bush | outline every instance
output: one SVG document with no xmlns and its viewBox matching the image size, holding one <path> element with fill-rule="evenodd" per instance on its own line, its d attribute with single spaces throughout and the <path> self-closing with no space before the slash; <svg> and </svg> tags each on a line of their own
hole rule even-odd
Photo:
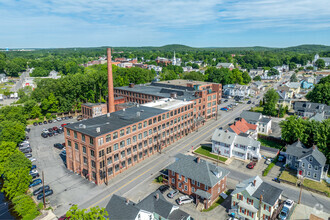
<svg viewBox="0 0 330 220">
<path fill-rule="evenodd" d="M 161 183 L 163 182 L 163 177 L 161 176 L 160 175 L 157 179 L 158 182 Z"/>
<path fill-rule="evenodd" d="M 51 113 L 47 113 L 46 115 L 46 119 L 50 119 L 51 117 Z"/>
<path fill-rule="evenodd" d="M 278 155 L 272 162 L 272 164 L 271 162 L 263 172 L 263 176 L 267 176 L 269 172 L 275 165 L 278 159 Z"/>
</svg>

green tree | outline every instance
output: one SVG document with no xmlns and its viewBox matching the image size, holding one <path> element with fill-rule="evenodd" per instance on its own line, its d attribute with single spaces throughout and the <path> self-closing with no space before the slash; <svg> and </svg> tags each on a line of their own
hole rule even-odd
<svg viewBox="0 0 330 220">
<path fill-rule="evenodd" d="M 17 144 L 13 142 L 0 141 L 0 174 L 3 174 L 4 172 L 4 164 L 7 160 L 14 152 L 16 150 Z"/>
<path fill-rule="evenodd" d="M 249 84 L 251 82 L 251 78 L 248 73 L 249 72 L 245 71 L 242 73 L 243 81 L 244 84 Z"/>
<path fill-rule="evenodd" d="M 88 220 L 92 219 L 99 220 L 105 220 L 107 215 L 108 215 L 107 211 L 105 211 L 105 208 L 99 208 L 98 206 L 90 208 L 90 210 L 88 213 L 86 209 L 78 209 L 78 206 L 74 204 L 66 214 L 66 216 L 73 220 Z"/>
<path fill-rule="evenodd" d="M 306 96 L 306 98 L 312 102 L 325 104 L 330 105 L 330 83 L 326 81 L 326 79 L 321 82 L 319 82 Z"/>
<path fill-rule="evenodd" d="M 277 114 L 276 105 L 279 99 L 279 96 L 276 91 L 272 88 L 265 93 L 264 98 L 264 105 L 263 114 L 267 115 L 276 116 Z"/>
<path fill-rule="evenodd" d="M 231 72 L 231 75 L 233 83 L 242 84 L 243 84 L 243 81 L 242 72 L 237 69 L 233 69 Z"/>
<path fill-rule="evenodd" d="M 3 171 L 4 179 L 5 180 L 3 186 L 2 191 L 5 192 L 7 196 L 11 199 L 22 194 L 26 192 L 30 183 L 33 177 L 29 175 L 30 170 L 31 166 L 31 162 L 27 159 L 23 153 L 17 150 L 12 154 L 10 155 L 8 159 L 4 162 L 4 173 Z"/>
<path fill-rule="evenodd" d="M 289 70 L 292 70 L 296 68 L 297 67 L 296 63 L 292 62 L 290 62 L 289 65 Z"/>
<path fill-rule="evenodd" d="M 15 142 L 17 144 L 21 142 L 25 137 L 25 125 L 21 123 L 18 121 L 4 121 L 0 123 L 0 140 L 3 141 Z"/>
<path fill-rule="evenodd" d="M 256 81 L 261 81 L 261 77 L 258 75 L 254 77 L 253 80 Z"/>
<path fill-rule="evenodd" d="M 279 71 L 273 68 L 271 68 L 268 72 L 267 74 L 268 76 L 279 75 Z"/>
<path fill-rule="evenodd" d="M 287 142 L 290 143 L 296 142 L 299 138 L 304 144 L 305 141 L 305 144 L 307 140 L 304 134 L 305 132 L 305 127 L 303 121 L 304 120 L 300 118 L 298 119 L 294 116 L 290 116 L 285 120 L 280 122 L 281 132 L 281 138 Z"/>
<path fill-rule="evenodd" d="M 296 73 L 293 73 L 291 77 L 290 76 L 290 81 L 293 82 L 298 82 L 297 75 L 296 77 Z"/>
<path fill-rule="evenodd" d="M 17 214 L 21 217 L 22 217 L 22 220 L 32 220 L 36 218 L 40 213 L 38 211 L 36 206 L 34 202 L 30 196 L 25 194 L 21 194 L 23 195 L 19 195 L 13 198 L 12 201 L 14 205 L 14 209 Z"/>
<path fill-rule="evenodd" d="M 48 76 L 50 71 L 42 67 L 35 67 L 35 68 L 31 74 L 29 75 L 32 77 L 44 77 Z"/>
<path fill-rule="evenodd" d="M 318 59 L 315 63 L 318 68 L 320 69 L 324 69 L 325 67 L 325 61 L 322 59 Z"/>
</svg>

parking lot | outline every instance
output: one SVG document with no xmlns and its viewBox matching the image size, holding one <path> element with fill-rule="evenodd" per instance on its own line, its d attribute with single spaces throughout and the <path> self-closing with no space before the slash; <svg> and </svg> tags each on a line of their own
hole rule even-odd
<svg viewBox="0 0 330 220">
<path fill-rule="evenodd" d="M 65 214 L 72 204 L 77 204 L 86 200 L 96 193 L 100 193 L 104 186 L 100 186 L 96 187 L 96 185 L 78 176 L 67 170 L 62 156 L 59 155 L 63 151 L 54 147 L 55 143 L 64 143 L 64 137 L 63 133 L 58 135 L 46 138 L 41 137 L 42 130 L 46 128 L 47 129 L 56 126 L 60 126 L 64 123 L 73 122 L 78 121 L 75 119 L 71 119 L 53 123 L 34 126 L 30 126 L 31 130 L 28 134 L 33 156 L 36 160 L 33 164 L 37 165 L 37 170 L 39 171 L 41 179 L 41 172 L 44 171 L 44 177 L 45 185 L 49 185 L 52 190 L 53 190 L 54 194 L 46 198 L 46 199 L 54 210 L 54 212 L 57 216 Z M 38 188 L 42 185 L 39 185 L 30 189 L 34 190 Z"/>
</svg>

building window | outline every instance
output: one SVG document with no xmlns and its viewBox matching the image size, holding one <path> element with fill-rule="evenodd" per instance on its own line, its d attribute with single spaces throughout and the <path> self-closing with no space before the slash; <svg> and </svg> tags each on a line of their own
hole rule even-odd
<svg viewBox="0 0 330 220">
<path fill-rule="evenodd" d="M 113 173 L 113 168 L 111 167 L 109 168 L 108 169 L 108 175 L 112 175 Z"/>
<path fill-rule="evenodd" d="M 193 186 L 192 188 L 192 192 L 195 192 L 195 188 Z"/>
<path fill-rule="evenodd" d="M 305 167 L 305 163 L 302 163 L 302 167 L 304 168 Z"/>
<path fill-rule="evenodd" d="M 135 132 L 136 130 L 136 125 L 133 125 L 132 127 L 132 131 Z"/>
<path fill-rule="evenodd" d="M 195 180 L 191 180 L 192 184 L 194 185 L 195 184 Z"/>
<path fill-rule="evenodd" d="M 175 183 L 175 178 L 172 178 L 172 183 Z"/>
<path fill-rule="evenodd" d="M 75 149 L 78 150 L 79 150 L 78 145 L 79 144 L 75 143 Z"/>
<path fill-rule="evenodd" d="M 77 133 L 78 132 L 74 131 L 74 138 L 77 138 Z"/>
<path fill-rule="evenodd" d="M 131 129 L 132 128 L 128 127 L 126 129 L 126 134 L 130 134 L 131 133 Z"/>
<path fill-rule="evenodd" d="M 83 134 L 80 136 L 82 137 L 82 141 L 85 142 L 85 135 Z"/>
<path fill-rule="evenodd" d="M 94 144 L 94 140 L 91 136 L 89 139 L 90 139 L 90 144 L 93 145 Z"/>
<path fill-rule="evenodd" d="M 188 191 L 188 188 L 186 184 L 184 187 L 185 192 L 186 191 Z"/>
<path fill-rule="evenodd" d="M 147 125 L 147 121 L 144 121 L 144 127 L 148 126 Z"/>
<path fill-rule="evenodd" d="M 200 187 L 200 183 L 198 182 L 197 181 L 197 186 Z"/>
<path fill-rule="evenodd" d="M 125 141 L 121 141 L 120 144 L 120 148 L 126 147 L 125 146 Z"/>
<path fill-rule="evenodd" d="M 95 179 L 96 179 L 96 174 L 93 170 L 92 174 L 92 178 Z"/>
<path fill-rule="evenodd" d="M 111 140 L 111 135 L 109 134 L 107 135 L 106 136 L 106 142 L 110 142 Z"/>
<path fill-rule="evenodd" d="M 115 167 L 115 172 L 118 172 L 119 170 L 119 164 L 116 164 Z"/>
<path fill-rule="evenodd" d="M 318 166 L 315 166 L 314 170 L 315 169 L 316 172 L 318 170 Z"/>
<path fill-rule="evenodd" d="M 311 172 L 309 170 L 307 173 L 307 176 L 310 176 L 311 174 Z"/>
<path fill-rule="evenodd" d="M 95 168 L 96 166 L 95 160 L 94 162 L 92 159 L 91 164 L 91 166 Z"/>
<path fill-rule="evenodd" d="M 131 153 L 131 148 L 127 149 L 127 155 L 130 155 Z"/>
<path fill-rule="evenodd" d="M 107 154 L 111 153 L 112 152 L 111 147 L 111 146 L 106 149 L 107 150 Z"/>
<path fill-rule="evenodd" d="M 98 141 L 98 145 L 101 146 L 102 145 L 104 141 L 103 138 L 99 138 Z"/>
<path fill-rule="evenodd" d="M 142 138 L 142 133 L 138 134 L 138 139 L 141 140 Z"/>
<path fill-rule="evenodd" d="M 142 123 L 139 123 L 138 125 L 138 129 L 142 129 Z"/>
<path fill-rule="evenodd" d="M 108 157 L 110 158 L 107 158 L 107 165 L 108 165 L 112 164 L 112 157 Z"/>
<path fill-rule="evenodd" d="M 205 190 L 207 191 L 208 190 L 208 186 L 205 185 Z"/>
<path fill-rule="evenodd" d="M 124 136 L 125 133 L 123 128 L 121 131 L 120 129 L 120 137 Z"/>
<path fill-rule="evenodd" d="M 91 156 L 94 157 L 95 155 L 95 154 L 94 150 L 90 150 Z"/>
<path fill-rule="evenodd" d="M 147 137 L 148 134 L 147 131 L 144 131 L 143 135 L 145 139 L 146 136 Z"/>
<path fill-rule="evenodd" d="M 189 178 L 185 177 L 185 182 L 188 183 L 188 179 Z"/>
<path fill-rule="evenodd" d="M 115 144 L 114 145 L 114 151 L 118 150 L 118 143 L 117 143 Z"/>
<path fill-rule="evenodd" d="M 178 185 L 179 189 L 180 188 L 182 187 L 182 183 L 180 182 Z"/>
<path fill-rule="evenodd" d="M 129 137 L 126 142 L 127 142 L 127 145 L 130 145 L 131 143 L 131 139 Z"/>
<path fill-rule="evenodd" d="M 87 154 L 86 153 L 86 147 L 85 146 L 81 147 L 83 148 L 83 153 Z"/>
<path fill-rule="evenodd" d="M 125 158 L 125 151 L 122 151 L 121 154 L 121 158 Z"/>
<path fill-rule="evenodd" d="M 83 160 L 84 164 L 87 164 L 87 158 L 85 157 L 83 157 Z"/>
<path fill-rule="evenodd" d="M 309 162 L 312 162 L 313 160 L 313 158 L 311 157 L 309 157 Z"/>
<path fill-rule="evenodd" d="M 114 132 L 113 134 L 113 138 L 114 140 L 118 138 L 118 132 Z"/>
<path fill-rule="evenodd" d="M 104 150 L 100 150 L 99 153 L 99 157 L 103 157 L 104 155 Z"/>
<path fill-rule="evenodd" d="M 119 154 L 115 154 L 114 156 L 114 160 L 115 162 L 119 160 Z"/>
<path fill-rule="evenodd" d="M 121 164 L 122 168 L 125 168 L 126 166 L 126 162 L 124 160 Z"/>
<path fill-rule="evenodd" d="M 308 169 L 311 169 L 312 167 L 312 165 L 310 164 L 308 164 Z"/>
<path fill-rule="evenodd" d="M 136 136 L 133 136 L 132 139 L 133 139 L 133 143 L 135 143 L 137 140 Z"/>
<path fill-rule="evenodd" d="M 70 131 L 71 130 L 67 129 L 67 136 L 70 136 Z"/>
<path fill-rule="evenodd" d="M 317 178 L 317 173 L 314 173 L 313 177 L 316 178 Z"/>
</svg>

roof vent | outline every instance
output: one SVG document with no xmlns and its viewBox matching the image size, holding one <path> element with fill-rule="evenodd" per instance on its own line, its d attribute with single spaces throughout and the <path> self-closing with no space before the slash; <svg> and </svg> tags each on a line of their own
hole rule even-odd
<svg viewBox="0 0 330 220">
<path fill-rule="evenodd" d="M 155 196 L 156 200 L 157 202 L 159 198 L 159 194 L 157 192 Z"/>
<path fill-rule="evenodd" d="M 83 124 L 79 124 L 79 128 L 83 128 Z"/>
<path fill-rule="evenodd" d="M 138 103 L 136 107 L 140 107 L 140 105 Z"/>
<path fill-rule="evenodd" d="M 186 98 L 184 98 L 184 103 L 186 100 Z"/>
<path fill-rule="evenodd" d="M 107 117 L 110 117 L 110 113 L 107 113 Z"/>
<path fill-rule="evenodd" d="M 96 130 L 97 133 L 100 133 L 100 127 L 97 127 Z"/>
<path fill-rule="evenodd" d="M 140 117 L 141 113 L 138 111 L 137 113 L 136 111 L 136 116 L 139 117 Z"/>
<path fill-rule="evenodd" d="M 123 112 L 125 112 L 125 108 L 123 108 Z"/>
</svg>

